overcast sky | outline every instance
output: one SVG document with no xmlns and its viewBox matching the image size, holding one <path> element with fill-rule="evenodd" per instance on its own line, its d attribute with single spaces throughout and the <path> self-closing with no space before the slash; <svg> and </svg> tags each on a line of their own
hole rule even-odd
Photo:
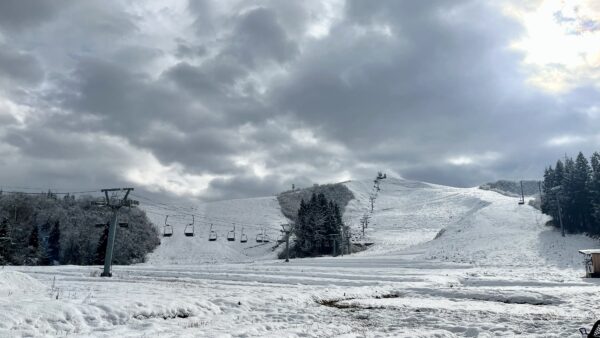
<svg viewBox="0 0 600 338">
<path fill-rule="evenodd" d="M 144 192 L 166 196 L 209 200 L 269 195 L 295 186 L 374 177 L 379 170 L 407 178 L 455 186 L 474 186 L 494 179 L 540 178 L 543 168 L 565 154 L 600 150 L 600 3 L 596 1 L 405 1 L 171 1 L 66 1 L 2 0 L 0 4 L 0 186 L 54 187 L 74 190 L 128 185 Z"/>
</svg>

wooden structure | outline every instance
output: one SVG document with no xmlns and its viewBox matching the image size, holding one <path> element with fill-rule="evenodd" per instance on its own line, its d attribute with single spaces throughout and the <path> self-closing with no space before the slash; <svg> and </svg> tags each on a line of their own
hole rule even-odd
<svg viewBox="0 0 600 338">
<path fill-rule="evenodd" d="M 585 256 L 584 260 L 586 271 L 586 277 L 591 278 L 600 278 L 600 249 L 588 249 L 584 250 L 579 250 L 579 252 Z"/>
</svg>

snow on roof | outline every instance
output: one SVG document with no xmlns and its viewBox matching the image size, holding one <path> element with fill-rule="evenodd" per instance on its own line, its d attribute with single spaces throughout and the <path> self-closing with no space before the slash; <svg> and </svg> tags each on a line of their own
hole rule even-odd
<svg viewBox="0 0 600 338">
<path fill-rule="evenodd" d="M 579 250 L 580 253 L 588 255 L 593 254 L 600 254 L 600 249 L 586 249 L 584 250 Z"/>
</svg>

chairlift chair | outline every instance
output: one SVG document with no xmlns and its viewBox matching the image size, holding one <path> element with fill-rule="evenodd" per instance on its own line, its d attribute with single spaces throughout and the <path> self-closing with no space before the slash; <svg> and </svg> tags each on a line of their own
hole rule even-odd
<svg viewBox="0 0 600 338">
<path fill-rule="evenodd" d="M 269 238 L 268 234 L 264 233 L 263 236 L 263 242 L 266 243 L 270 242 L 270 236 Z"/>
<path fill-rule="evenodd" d="M 262 233 L 258 233 L 260 234 L 257 234 L 256 238 L 256 242 L 258 243 L 262 243 L 263 241 L 263 237 Z"/>
<path fill-rule="evenodd" d="M 600 337 L 600 320 L 598 320 L 593 326 L 590 332 L 588 332 L 586 328 L 580 328 L 579 330 L 583 338 L 596 338 Z"/>
<path fill-rule="evenodd" d="M 216 241 L 217 239 L 217 234 L 216 232 L 212 230 L 213 225 L 211 224 L 209 235 L 209 241 Z"/>
<path fill-rule="evenodd" d="M 195 222 L 194 215 L 192 215 L 192 223 L 189 224 L 185 226 L 184 232 L 185 236 L 189 237 L 193 237 L 194 235 L 194 224 Z"/>
<path fill-rule="evenodd" d="M 282 232 L 278 237 L 277 242 L 279 243 L 283 243 L 287 240 L 285 240 L 285 235 L 284 237 L 283 230 Z"/>
<path fill-rule="evenodd" d="M 240 242 L 242 243 L 246 243 L 248 240 L 248 238 L 246 234 L 244 234 L 244 228 L 242 227 L 241 235 L 240 238 Z"/>
<path fill-rule="evenodd" d="M 168 224 L 168 219 L 169 215 L 166 215 L 165 220 L 165 224 L 163 228 L 163 237 L 171 237 L 173 234 L 173 228 L 172 226 Z"/>
<path fill-rule="evenodd" d="M 235 224 L 233 227 L 233 230 L 229 231 L 227 235 L 227 240 L 230 241 L 235 241 Z"/>
</svg>

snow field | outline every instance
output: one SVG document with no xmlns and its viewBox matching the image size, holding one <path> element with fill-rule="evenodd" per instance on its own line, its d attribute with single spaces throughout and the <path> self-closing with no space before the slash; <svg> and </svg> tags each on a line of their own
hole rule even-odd
<svg viewBox="0 0 600 338">
<path fill-rule="evenodd" d="M 577 328 L 590 326 L 599 318 L 600 281 L 582 278 L 584 271 L 577 249 L 598 247 L 598 242 L 582 236 L 561 237 L 559 232 L 543 225 L 547 219 L 530 206 L 517 206 L 517 199 L 488 191 L 454 188 L 389 178 L 382 180 L 364 242 L 374 243 L 370 249 L 350 256 L 296 259 L 287 264 L 274 259 L 273 242 L 256 246 L 249 228 L 247 246 L 223 240 L 231 221 L 271 225 L 273 232 L 285 221 L 273 197 L 210 203 L 199 207 L 197 213 L 225 220 L 218 224 L 219 241 L 208 243 L 206 226 L 197 227 L 197 237 L 184 237 L 182 225 L 176 225 L 174 237 L 166 238 L 146 264 L 114 267 L 114 278 L 98 278 L 100 267 L 6 267 L 0 275 L 0 336 L 13 336 L 188 337 L 513 337 L 579 337 Z M 356 197 L 347 207 L 346 217 L 358 235 L 360 217 L 368 211 L 372 180 L 346 182 Z M 20 280 L 32 282 L 25 292 L 5 292 L 17 284 L 28 285 Z M 155 221 L 162 226 L 164 219 Z"/>
</svg>

